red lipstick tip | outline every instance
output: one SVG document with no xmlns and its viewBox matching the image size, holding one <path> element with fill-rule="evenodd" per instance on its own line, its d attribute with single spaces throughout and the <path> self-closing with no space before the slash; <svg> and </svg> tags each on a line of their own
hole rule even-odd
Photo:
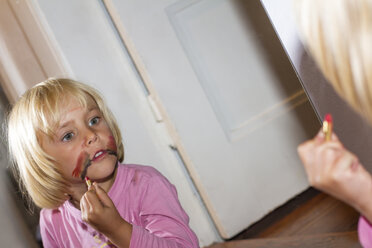
<svg viewBox="0 0 372 248">
<path fill-rule="evenodd" d="M 88 190 L 91 185 L 92 184 L 90 179 L 88 179 L 90 178 L 86 176 L 85 179 L 86 184 L 88 188 Z"/>
<path fill-rule="evenodd" d="M 324 120 L 328 122 L 328 123 L 332 123 L 333 119 L 331 114 L 327 113 L 329 114 L 326 114 Z"/>
</svg>

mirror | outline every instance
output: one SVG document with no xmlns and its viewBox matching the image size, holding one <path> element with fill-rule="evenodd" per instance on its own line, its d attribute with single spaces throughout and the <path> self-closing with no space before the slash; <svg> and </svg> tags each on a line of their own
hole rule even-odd
<svg viewBox="0 0 372 248">
<path fill-rule="evenodd" d="M 356 154 L 366 169 L 372 173 L 372 158 L 370 155 L 370 150 L 372 146 L 372 127 L 343 100 L 338 95 L 324 77 L 317 67 L 314 61 L 305 50 L 298 36 L 292 9 L 292 0 L 284 0 L 280 1 L 270 0 L 261 0 L 261 1 L 267 12 L 287 54 L 298 75 L 303 87 L 309 98 L 320 120 L 323 118 L 326 113 L 331 113 L 334 119 L 334 130 L 346 147 Z M 286 9 L 285 14 L 282 10 Z"/>
</svg>

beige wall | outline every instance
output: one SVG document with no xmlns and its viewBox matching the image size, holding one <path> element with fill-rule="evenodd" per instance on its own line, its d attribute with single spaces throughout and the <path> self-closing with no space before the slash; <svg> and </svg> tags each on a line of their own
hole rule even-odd
<svg viewBox="0 0 372 248">
<path fill-rule="evenodd" d="M 15 195 L 16 190 L 9 177 L 9 172 L 8 168 L 9 164 L 8 160 L 6 144 L 4 139 L 0 139 L 0 239 L 1 247 L 38 247 L 36 243 L 34 234 L 35 226 L 31 229 L 27 223 L 35 223 L 36 220 L 30 218 L 26 220 L 28 217 L 23 205 Z M 0 128 L 5 124 L 5 116 L 8 104 L 3 93 L 0 88 Z"/>
<path fill-rule="evenodd" d="M 50 38 L 39 22 L 41 21 L 37 16 L 30 1 L 21 0 L 23 1 L 0 0 L 0 85 L 2 89 L 0 92 L 0 124 L 2 128 L 5 124 L 6 113 L 10 103 L 14 103 L 24 91 L 36 83 L 46 79 L 46 78 L 66 75 L 67 73 L 62 64 L 63 59 L 58 56 L 57 51 L 52 45 Z M 36 214 L 34 217 L 27 213 L 24 205 L 15 193 L 17 190 L 9 177 L 9 163 L 7 154 L 6 141 L 2 138 L 0 144 L 0 241 L 3 247 L 38 247 L 35 238 L 35 230 L 38 220 Z M 6 137 L 2 132 L 2 137 Z"/>
<path fill-rule="evenodd" d="M 58 55 L 57 50 L 53 45 L 48 35 L 41 25 L 39 19 L 36 15 L 36 11 L 30 1 L 22 1 L 0 0 L 0 70 L 1 84 L 10 102 L 14 102 L 25 90 L 34 84 L 53 76 L 62 76 L 67 74 L 62 63 L 62 58 Z"/>
</svg>

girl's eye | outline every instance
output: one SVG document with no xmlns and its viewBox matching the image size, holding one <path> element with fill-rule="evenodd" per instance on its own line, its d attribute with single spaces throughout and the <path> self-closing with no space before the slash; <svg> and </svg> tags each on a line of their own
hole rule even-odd
<svg viewBox="0 0 372 248">
<path fill-rule="evenodd" d="M 71 131 L 70 133 L 67 133 L 67 134 L 63 136 L 62 141 L 65 142 L 70 141 L 74 135 Z"/>
<path fill-rule="evenodd" d="M 92 118 L 89 122 L 89 126 L 91 126 L 95 125 L 99 123 L 100 117 L 97 116 L 97 117 Z"/>
</svg>

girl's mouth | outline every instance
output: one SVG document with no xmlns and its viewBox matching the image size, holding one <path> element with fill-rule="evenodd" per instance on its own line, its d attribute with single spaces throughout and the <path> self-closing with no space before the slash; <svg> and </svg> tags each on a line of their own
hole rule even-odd
<svg viewBox="0 0 372 248">
<path fill-rule="evenodd" d="M 103 157 L 107 154 L 107 150 L 98 150 L 100 151 L 96 152 L 92 159 L 92 161 L 94 161 L 98 160 Z"/>
<path fill-rule="evenodd" d="M 89 158 L 89 154 L 85 152 L 80 155 L 77 163 L 76 167 L 72 173 L 72 176 L 76 177 L 80 177 L 83 181 L 85 177 L 86 176 L 88 167 L 94 162 L 99 161 L 104 158 L 107 154 L 112 155 L 117 157 L 117 153 L 114 151 L 109 149 L 105 150 L 101 149 L 95 153 L 92 159 Z"/>
</svg>

